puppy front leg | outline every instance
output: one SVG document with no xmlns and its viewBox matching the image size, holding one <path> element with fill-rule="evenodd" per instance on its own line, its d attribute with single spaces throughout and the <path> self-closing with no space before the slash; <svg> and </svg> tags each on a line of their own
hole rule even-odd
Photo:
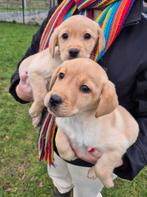
<svg viewBox="0 0 147 197">
<path fill-rule="evenodd" d="M 88 175 L 89 178 L 94 178 L 99 177 L 102 182 L 103 183 L 105 187 L 109 188 L 114 186 L 112 175 L 114 168 L 117 166 L 121 159 L 122 154 L 120 152 L 116 151 L 110 151 L 108 152 L 103 154 L 102 156 L 93 167 L 89 170 Z"/>
<path fill-rule="evenodd" d="M 56 146 L 58 150 L 60 156 L 64 159 L 69 161 L 77 159 L 76 158 L 76 156 L 73 150 L 72 149 L 68 139 L 64 133 L 63 134 L 62 130 L 58 129 L 56 136 L 55 143 L 56 141 Z"/>
<path fill-rule="evenodd" d="M 42 110 L 44 106 L 44 98 L 47 93 L 46 85 L 46 81 L 45 80 L 41 74 L 36 72 L 31 72 L 29 76 L 30 84 L 32 88 L 33 94 L 33 100 L 34 100 L 32 104 L 30 110 L 29 108 L 29 113 L 32 118 L 32 123 L 35 128 L 37 127 L 40 121 L 40 113 Z"/>
</svg>

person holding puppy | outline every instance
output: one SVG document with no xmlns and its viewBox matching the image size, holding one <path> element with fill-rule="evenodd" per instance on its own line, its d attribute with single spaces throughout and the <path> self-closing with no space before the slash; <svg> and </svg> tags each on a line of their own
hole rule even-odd
<svg viewBox="0 0 147 197">
<path fill-rule="evenodd" d="M 48 47 L 48 43 L 52 32 L 61 22 L 71 15 L 78 14 L 88 14 L 86 15 L 99 23 L 103 30 L 106 41 L 106 46 L 102 53 L 95 55 L 95 59 L 107 72 L 109 78 L 115 85 L 120 105 L 126 108 L 131 113 L 138 123 L 140 130 L 138 138 L 134 145 L 131 146 L 123 157 L 123 162 L 119 167 L 114 170 L 114 173 L 125 179 L 132 180 L 147 163 L 147 92 L 147 58 L 146 54 L 147 48 L 147 20 L 141 15 L 142 9 L 142 0 L 98 1 L 78 1 L 70 0 L 72 1 L 63 0 L 57 9 L 56 8 L 50 9 L 48 16 L 44 21 L 39 30 L 33 38 L 31 46 L 27 51 L 23 59 L 40 51 Z M 74 192 L 73 196 L 82 197 L 82 196 L 101 197 L 100 193 L 103 187 L 102 183 L 97 179 L 93 182 L 86 177 L 89 167 L 93 165 L 101 155 L 97 151 L 87 150 L 86 157 L 76 152 L 78 159 L 72 162 L 68 163 L 60 158 L 55 145 L 54 163 L 56 167 L 50 166 L 48 164 L 48 172 L 53 181 L 55 187 L 52 196 L 70 196 L 73 187 Z M 16 100 L 22 103 L 26 103 L 32 101 L 33 98 L 31 89 L 28 82 L 27 69 L 24 68 L 22 72 L 18 74 L 18 69 L 14 74 L 11 81 L 10 92 Z M 56 132 L 54 119 L 48 114 L 46 109 L 44 109 L 42 115 L 42 119 L 40 123 L 41 131 L 45 131 L 43 127 L 44 123 L 48 123 L 48 132 Z M 47 157 L 48 161 L 51 162 L 50 155 L 44 155 L 47 153 L 42 151 L 41 159 Z M 50 147 L 41 147 L 43 150 Z"/>
</svg>

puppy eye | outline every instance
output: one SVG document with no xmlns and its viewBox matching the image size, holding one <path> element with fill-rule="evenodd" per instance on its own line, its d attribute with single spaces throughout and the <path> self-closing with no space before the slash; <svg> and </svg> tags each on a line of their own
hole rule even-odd
<svg viewBox="0 0 147 197">
<path fill-rule="evenodd" d="M 88 40 L 89 38 L 90 40 L 91 36 L 89 33 L 85 33 L 84 35 L 84 39 Z"/>
<path fill-rule="evenodd" d="M 64 33 L 63 32 L 62 37 L 64 40 L 68 39 L 68 34 L 67 33 Z"/>
<path fill-rule="evenodd" d="M 59 72 L 59 79 L 63 79 L 65 75 L 65 74 L 61 72 L 60 74 Z"/>
<path fill-rule="evenodd" d="M 89 93 L 91 91 L 90 88 L 86 85 L 81 85 L 80 87 L 80 91 L 84 93 Z"/>
</svg>

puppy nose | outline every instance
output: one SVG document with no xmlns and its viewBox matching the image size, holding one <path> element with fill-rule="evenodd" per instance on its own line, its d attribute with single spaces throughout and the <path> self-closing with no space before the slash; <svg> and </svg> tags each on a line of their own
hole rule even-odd
<svg viewBox="0 0 147 197">
<path fill-rule="evenodd" d="M 56 95 L 52 95 L 50 98 L 49 103 L 52 107 L 56 107 L 60 104 L 62 103 L 62 98 L 60 96 Z"/>
<path fill-rule="evenodd" d="M 75 48 L 71 48 L 70 50 L 69 48 L 69 54 L 71 58 L 76 58 L 77 57 L 79 53 L 79 49 Z"/>
</svg>

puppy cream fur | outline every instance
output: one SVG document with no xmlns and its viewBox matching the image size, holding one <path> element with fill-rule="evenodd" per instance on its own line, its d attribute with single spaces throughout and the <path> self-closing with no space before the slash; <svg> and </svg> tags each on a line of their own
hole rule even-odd
<svg viewBox="0 0 147 197">
<path fill-rule="evenodd" d="M 114 169 L 118 164 L 122 158 L 123 155 L 127 150 L 137 139 L 139 129 L 136 121 L 126 109 L 119 105 L 114 85 L 108 78 L 107 75 L 100 65 L 89 59 L 77 58 L 77 59 L 65 62 L 53 72 L 50 85 L 51 91 L 45 96 L 45 104 L 49 111 L 56 116 L 56 122 L 59 128 L 56 138 L 56 143 L 60 156 L 67 160 L 73 160 L 76 156 L 74 150 L 80 150 L 81 152 L 86 154 L 88 147 L 93 147 L 103 154 L 93 167 L 89 170 L 88 177 L 96 179 L 97 175 L 106 187 L 113 187 L 112 173 Z M 52 106 L 50 100 L 53 95 L 60 97 L 62 102 L 56 106 Z M 62 72 L 62 78 L 59 77 Z"/>
</svg>

